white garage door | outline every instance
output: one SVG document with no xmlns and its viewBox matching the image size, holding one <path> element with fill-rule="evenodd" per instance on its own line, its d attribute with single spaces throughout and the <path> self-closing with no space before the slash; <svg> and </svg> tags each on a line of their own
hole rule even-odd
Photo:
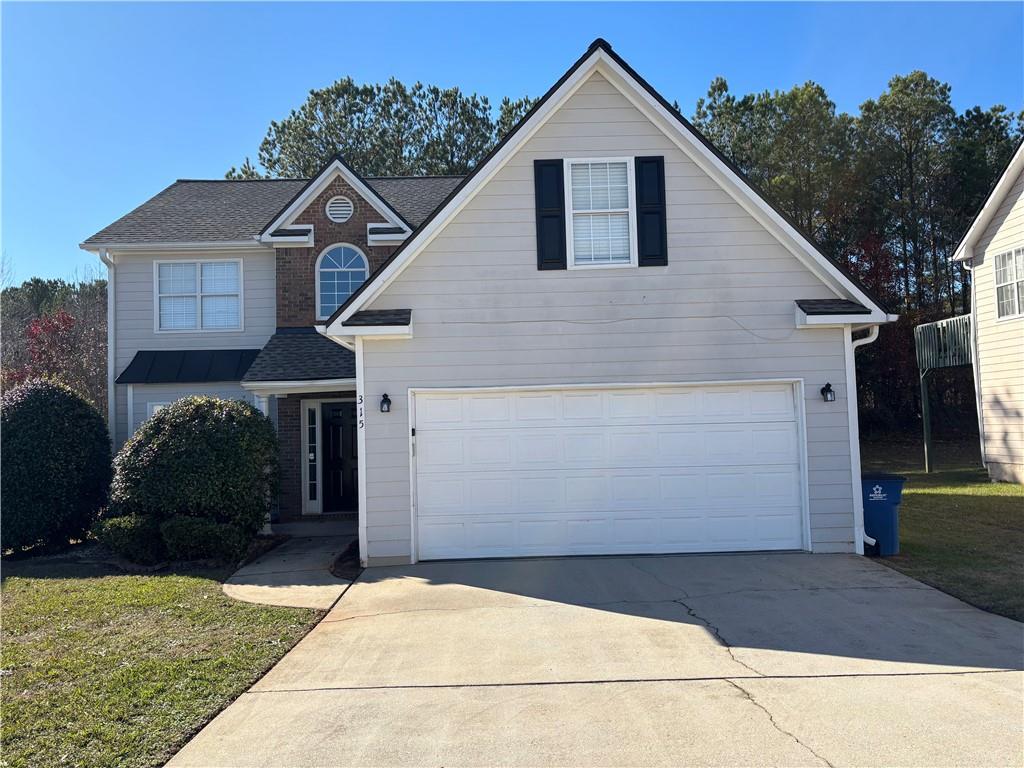
<svg viewBox="0 0 1024 768">
<path fill-rule="evenodd" d="M 742 551 L 804 548 L 799 437 L 794 386 L 781 383 L 753 385 L 451 391 L 419 391 L 414 394 L 417 544 L 419 559 L 581 554 Z"/>
</svg>

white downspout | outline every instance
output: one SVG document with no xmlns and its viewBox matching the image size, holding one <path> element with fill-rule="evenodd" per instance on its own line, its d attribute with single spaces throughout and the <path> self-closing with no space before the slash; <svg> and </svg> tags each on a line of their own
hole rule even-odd
<svg viewBox="0 0 1024 768">
<path fill-rule="evenodd" d="M 861 482 L 861 462 L 856 381 L 855 358 L 855 348 L 874 342 L 879 336 L 879 326 L 875 325 L 870 328 L 867 336 L 856 340 L 852 339 L 852 326 L 846 326 L 845 334 L 847 342 L 846 351 L 846 371 L 848 418 L 850 438 L 853 504 L 854 508 L 854 544 L 856 553 L 863 555 L 865 542 L 873 546 L 876 541 L 866 535 L 864 527 L 864 513 Z"/>
<path fill-rule="evenodd" d="M 116 397 L 114 380 L 116 343 L 115 318 L 115 263 L 113 258 L 105 248 L 98 252 L 100 260 L 107 266 L 107 394 L 108 426 L 112 443 L 115 449 L 118 444 L 116 432 Z"/>
<path fill-rule="evenodd" d="M 964 267 L 971 275 L 971 309 L 970 313 L 971 325 L 970 331 L 972 352 L 972 374 L 976 397 L 976 406 L 979 434 L 981 461 L 984 468 L 988 469 L 986 460 L 985 437 L 983 414 L 983 402 L 980 378 L 980 360 L 978 344 L 978 320 L 976 310 L 976 281 L 974 273 L 973 259 L 964 262 Z"/>
</svg>

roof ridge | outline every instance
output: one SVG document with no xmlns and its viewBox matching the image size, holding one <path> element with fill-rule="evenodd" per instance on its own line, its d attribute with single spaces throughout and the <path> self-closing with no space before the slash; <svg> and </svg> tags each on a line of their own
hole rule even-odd
<svg viewBox="0 0 1024 768">
<path fill-rule="evenodd" d="M 468 174 L 430 174 L 426 175 L 398 175 L 376 176 L 365 176 L 364 179 L 369 180 L 398 179 L 420 179 L 463 178 Z"/>
<path fill-rule="evenodd" d="M 288 177 L 286 178 L 270 178 L 248 179 L 210 179 L 180 178 L 175 180 L 175 183 L 227 183 L 250 182 L 308 182 L 307 178 Z"/>
</svg>

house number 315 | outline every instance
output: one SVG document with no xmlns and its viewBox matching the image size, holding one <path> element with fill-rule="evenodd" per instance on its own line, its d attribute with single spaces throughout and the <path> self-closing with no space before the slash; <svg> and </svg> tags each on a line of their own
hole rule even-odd
<svg viewBox="0 0 1024 768">
<path fill-rule="evenodd" d="M 357 423 L 360 430 L 364 428 L 364 404 L 363 397 L 360 393 L 357 397 Z"/>
</svg>

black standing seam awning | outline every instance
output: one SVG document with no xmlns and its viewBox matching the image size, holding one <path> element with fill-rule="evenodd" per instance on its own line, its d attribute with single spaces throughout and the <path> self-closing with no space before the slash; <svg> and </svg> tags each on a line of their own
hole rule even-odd
<svg viewBox="0 0 1024 768">
<path fill-rule="evenodd" d="M 170 350 L 164 351 L 144 350 L 137 352 L 133 359 L 114 381 L 118 384 L 196 383 L 230 381 L 240 381 L 259 353 L 259 349 L 235 349 L 231 350 Z"/>
</svg>

